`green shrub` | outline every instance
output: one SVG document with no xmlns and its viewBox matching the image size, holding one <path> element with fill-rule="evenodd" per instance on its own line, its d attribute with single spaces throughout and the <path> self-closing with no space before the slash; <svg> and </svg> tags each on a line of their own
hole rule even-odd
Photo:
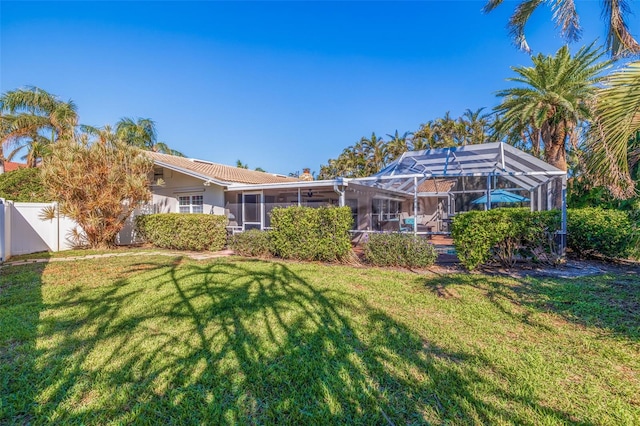
<svg viewBox="0 0 640 426">
<path fill-rule="evenodd" d="M 637 235 L 638 230 L 625 212 L 617 210 L 608 210 L 600 208 L 583 208 L 581 209 L 569 209 L 567 213 L 568 217 L 568 246 L 577 256 L 586 257 L 600 254 L 612 258 L 626 258 L 632 255 L 637 257 L 638 249 L 637 245 L 638 241 Z"/>
<path fill-rule="evenodd" d="M 274 254 L 283 258 L 325 261 L 330 262 L 344 259 L 351 252 L 351 241 L 349 233 L 353 221 L 350 207 L 324 207 L 316 208 L 293 206 L 284 208 L 274 208 L 271 213 L 271 223 L 274 229 L 271 234 L 271 240 Z"/>
<path fill-rule="evenodd" d="M 242 256 L 257 257 L 270 257 L 272 253 L 270 238 L 270 231 L 250 230 L 230 236 L 228 243 L 228 246 L 237 254 Z"/>
<path fill-rule="evenodd" d="M 459 214 L 454 219 L 452 227 L 452 234 L 458 258 L 467 269 L 471 270 L 492 260 L 497 260 L 506 266 L 513 266 L 517 258 L 530 259 L 537 261 L 553 262 L 557 260 L 554 241 L 555 231 L 560 229 L 560 213 L 556 211 L 531 212 L 527 209 L 517 208 L 505 208 L 486 211 L 473 211 Z"/>
<path fill-rule="evenodd" d="M 44 202 L 53 201 L 46 195 L 46 190 L 42 183 L 41 172 L 40 168 L 22 168 L 0 175 L 0 197 L 17 202 Z"/>
<path fill-rule="evenodd" d="M 363 245 L 364 255 L 367 262 L 376 266 L 396 266 L 412 268 L 414 267 L 421 268 L 427 267 L 434 264 L 437 256 L 434 246 L 425 239 L 408 234 L 394 233 L 383 233 L 379 234 L 370 234 L 368 240 Z"/>
<path fill-rule="evenodd" d="M 136 217 L 136 233 L 144 240 L 158 247 L 182 250 L 191 250 L 200 251 L 204 250 L 217 251 L 222 249 L 226 242 L 226 229 L 227 217 L 219 215 L 197 214 L 164 213 L 160 214 L 142 215 Z"/>
</svg>

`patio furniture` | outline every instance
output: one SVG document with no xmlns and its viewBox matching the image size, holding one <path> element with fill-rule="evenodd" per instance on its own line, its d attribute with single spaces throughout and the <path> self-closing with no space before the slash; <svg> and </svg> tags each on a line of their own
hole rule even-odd
<svg viewBox="0 0 640 426">
<path fill-rule="evenodd" d="M 402 232 L 406 232 L 413 231 L 413 229 L 415 222 L 415 217 L 407 217 L 405 218 L 404 218 L 402 223 L 400 226 L 400 231 Z"/>
</svg>

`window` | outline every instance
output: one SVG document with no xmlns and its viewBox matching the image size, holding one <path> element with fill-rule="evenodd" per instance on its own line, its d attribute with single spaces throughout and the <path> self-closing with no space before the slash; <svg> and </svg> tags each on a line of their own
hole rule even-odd
<svg viewBox="0 0 640 426">
<path fill-rule="evenodd" d="M 378 216 L 378 219 L 383 221 L 398 218 L 400 211 L 400 202 L 396 200 L 384 199 L 373 199 L 372 210 L 373 214 Z"/>
<path fill-rule="evenodd" d="M 354 230 L 358 228 L 358 200 L 356 199 L 346 199 L 346 205 L 350 207 L 351 209 L 352 216 L 353 220 L 353 224 L 352 229 L 355 229 Z"/>
<path fill-rule="evenodd" d="M 203 195 L 187 195 L 178 197 L 179 205 L 179 213 L 203 213 Z"/>
<path fill-rule="evenodd" d="M 162 168 L 154 168 L 154 175 L 153 182 L 155 183 L 162 179 L 164 179 L 164 172 Z"/>
</svg>

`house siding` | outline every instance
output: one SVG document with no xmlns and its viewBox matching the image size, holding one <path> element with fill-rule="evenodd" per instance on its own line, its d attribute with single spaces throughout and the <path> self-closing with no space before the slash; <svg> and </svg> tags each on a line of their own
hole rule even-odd
<svg viewBox="0 0 640 426">
<path fill-rule="evenodd" d="M 209 214 L 224 215 L 224 187 L 212 183 L 206 186 L 202 180 L 171 170 L 163 169 L 163 178 L 164 183 L 161 185 L 152 185 L 153 199 L 152 198 L 153 212 L 160 213 L 174 213 L 179 212 L 178 205 L 178 197 L 181 195 L 203 195 L 203 212 Z"/>
</svg>

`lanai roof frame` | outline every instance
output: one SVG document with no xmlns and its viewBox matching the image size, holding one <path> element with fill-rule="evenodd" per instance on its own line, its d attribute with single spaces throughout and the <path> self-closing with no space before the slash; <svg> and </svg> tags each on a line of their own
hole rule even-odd
<svg viewBox="0 0 640 426">
<path fill-rule="evenodd" d="M 503 142 L 488 143 L 455 147 L 406 152 L 398 159 L 371 177 L 353 179 L 356 181 L 381 188 L 394 190 L 414 196 L 414 206 L 417 206 L 417 199 L 420 195 L 417 191 L 417 186 L 428 179 L 444 178 L 487 177 L 486 191 L 490 209 L 491 178 L 495 176 L 504 178 L 514 184 L 519 188 L 528 191 L 532 194 L 546 185 L 547 191 L 547 209 L 550 209 L 551 183 L 556 179 L 562 179 L 561 202 L 561 211 L 562 223 L 560 232 L 561 238 L 560 246 L 563 254 L 566 246 L 566 192 L 567 172 L 559 169 L 529 154 Z M 408 185 L 407 181 L 413 181 L 413 185 Z M 531 205 L 533 211 L 534 207 L 533 201 Z M 408 190 L 412 186 L 413 191 Z"/>
<path fill-rule="evenodd" d="M 552 166 L 523 151 L 502 142 L 490 143 L 408 152 L 373 176 L 353 179 L 362 182 L 377 182 L 377 186 L 397 190 L 402 187 L 406 187 L 406 181 L 411 178 L 418 178 L 418 184 L 427 179 L 434 178 L 450 178 L 490 176 L 500 176 L 512 182 L 520 188 L 531 191 L 557 177 L 566 176 L 566 172 Z"/>
</svg>

